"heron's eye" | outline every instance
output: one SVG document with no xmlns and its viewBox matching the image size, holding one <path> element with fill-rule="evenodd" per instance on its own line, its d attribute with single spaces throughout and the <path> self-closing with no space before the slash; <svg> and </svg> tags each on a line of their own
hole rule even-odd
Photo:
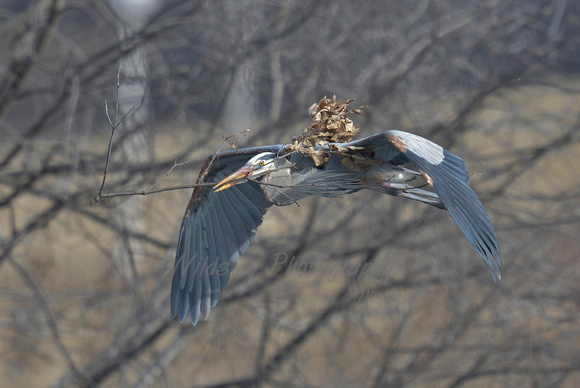
<svg viewBox="0 0 580 388">
<path fill-rule="evenodd" d="M 266 165 L 265 164 L 265 163 L 262 159 L 260 162 L 259 160 L 259 165 L 262 166 Z"/>
</svg>

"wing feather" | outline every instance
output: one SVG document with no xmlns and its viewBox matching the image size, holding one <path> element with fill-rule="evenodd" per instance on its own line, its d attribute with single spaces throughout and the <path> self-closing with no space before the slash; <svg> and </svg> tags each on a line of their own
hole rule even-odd
<svg viewBox="0 0 580 388">
<path fill-rule="evenodd" d="M 375 152 L 375 156 L 387 162 L 398 164 L 411 163 L 415 165 L 430 184 L 466 238 L 482 258 L 490 271 L 494 280 L 501 278 L 500 269 L 502 262 L 500 255 L 500 249 L 494 228 L 488 215 L 483 205 L 469 184 L 470 177 L 464 161 L 458 156 L 438 145 L 422 137 L 402 131 L 391 130 L 349 143 L 344 145 L 370 148 Z"/>
<path fill-rule="evenodd" d="M 271 203 L 267 199 L 260 186 L 252 182 L 246 182 L 216 193 L 209 187 L 199 187 L 195 188 L 186 211 L 180 230 L 171 290 L 171 314 L 178 317 L 182 323 L 189 314 L 192 324 L 197 324 L 200 316 L 207 318 L 211 310 L 217 303 L 230 278 L 230 274 L 239 258 L 247 248 Z M 217 182 L 232 173 L 254 156 L 262 152 L 279 152 L 283 145 L 265 146 L 221 152 L 209 158 L 201 170 L 197 183 L 206 183 Z"/>
<path fill-rule="evenodd" d="M 223 250 L 224 254 L 219 256 L 220 258 L 217 273 L 220 279 L 220 289 L 214 291 L 218 294 L 214 296 L 214 307 L 219 298 L 220 290 L 223 290 L 229 281 L 231 271 L 232 271 L 239 258 L 240 254 L 238 253 L 240 248 L 235 247 L 236 244 L 227 244 L 226 242 L 234 236 L 234 234 L 229 221 L 223 221 L 228 219 L 227 213 L 224 209 L 223 204 L 218 200 L 213 208 L 216 212 L 216 216 L 219 221 L 215 223 L 216 227 L 216 230 L 220 230 L 224 233 L 216 233 L 221 239 L 223 244 L 220 246 Z"/>
</svg>

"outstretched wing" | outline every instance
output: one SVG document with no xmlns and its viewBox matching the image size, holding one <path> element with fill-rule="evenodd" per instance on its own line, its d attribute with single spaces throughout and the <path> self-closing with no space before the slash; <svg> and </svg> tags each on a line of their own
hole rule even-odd
<svg viewBox="0 0 580 388">
<path fill-rule="evenodd" d="M 414 164 L 433 189 L 445 206 L 466 238 L 484 260 L 495 281 L 501 277 L 499 268 L 502 264 L 499 247 L 494 228 L 484 207 L 469 184 L 470 177 L 464 161 L 458 156 L 438 145 L 422 137 L 406 132 L 395 130 L 389 130 L 345 145 L 369 148 L 375 152 L 375 157 L 394 164 L 401 164 L 410 163 Z"/>
<path fill-rule="evenodd" d="M 253 182 L 245 182 L 219 192 L 213 191 L 211 187 L 199 187 L 195 188 L 185 213 L 179 234 L 171 293 L 171 316 L 177 315 L 182 323 L 189 313 L 192 324 L 196 325 L 200 315 L 207 319 L 211 309 L 217 304 L 221 291 L 226 287 L 231 273 L 239 258 L 247 248 L 271 203 L 266 198 L 260 186 Z M 200 172 L 197 183 L 207 183 L 218 182 L 238 169 L 254 156 L 262 152 L 278 152 L 283 146 L 275 145 L 266 147 L 258 147 L 225 151 L 209 157 Z"/>
</svg>

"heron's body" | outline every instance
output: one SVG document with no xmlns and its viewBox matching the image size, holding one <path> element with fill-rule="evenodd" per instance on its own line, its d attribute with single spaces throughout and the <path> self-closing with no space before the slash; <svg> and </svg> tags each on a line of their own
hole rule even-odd
<svg viewBox="0 0 580 388">
<path fill-rule="evenodd" d="M 388 131 L 348 143 L 325 144 L 313 150 L 317 158 L 304 150 L 289 151 L 289 146 L 279 145 L 232 150 L 219 153 L 208 158 L 200 173 L 197 183 L 218 182 L 215 188 L 199 187 L 194 190 L 181 227 L 172 287 L 171 304 L 172 315 L 178 314 L 181 322 L 189 315 L 193 324 L 197 323 L 199 316 L 207 317 L 210 311 L 217 303 L 221 292 L 228 283 L 230 274 L 238 260 L 248 246 L 269 207 L 290 205 L 307 196 L 333 197 L 368 189 L 415 200 L 448 210 L 467 239 L 484 260 L 495 279 L 500 277 L 499 268 L 501 261 L 495 231 L 483 206 L 469 185 L 469 175 L 464 163 L 459 157 L 424 138 L 401 131 Z"/>
<path fill-rule="evenodd" d="M 282 206 L 294 204 L 299 200 L 310 196 L 333 197 L 349 194 L 365 189 L 380 191 L 396 195 L 394 187 L 402 189 L 410 189 L 427 185 L 426 180 L 418 173 L 409 169 L 366 156 L 362 153 L 354 151 L 331 152 L 328 146 L 317 147 L 317 152 L 328 152 L 329 161 L 318 167 L 308 153 L 294 152 L 286 156 L 277 157 L 289 161 L 286 166 L 256 179 L 262 186 L 268 201 L 277 206 Z M 338 143 L 337 148 L 347 145 Z M 391 184 L 385 187 L 385 182 Z M 294 172 L 299 170 L 299 174 Z"/>
<path fill-rule="evenodd" d="M 332 155 L 329 161 L 321 166 L 317 167 L 309 156 L 303 153 L 293 153 L 286 158 L 290 165 L 258 179 L 264 184 L 263 189 L 268 200 L 278 206 L 290 205 L 301 199 L 311 196 L 334 197 L 359 191 L 365 188 L 360 181 L 360 174 L 345 167 L 339 162 L 337 156 Z M 300 174 L 292 173 L 299 170 Z M 342 190 L 337 190 L 338 186 Z"/>
</svg>

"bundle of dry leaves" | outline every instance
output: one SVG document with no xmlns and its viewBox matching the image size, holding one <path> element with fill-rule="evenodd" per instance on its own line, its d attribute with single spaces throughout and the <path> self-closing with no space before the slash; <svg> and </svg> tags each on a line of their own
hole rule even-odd
<svg viewBox="0 0 580 388">
<path fill-rule="evenodd" d="M 312 123 L 303 132 L 300 136 L 294 139 L 293 143 L 286 147 L 285 152 L 299 151 L 308 153 L 315 163 L 316 167 L 328 162 L 329 154 L 327 151 L 317 150 L 316 147 L 328 144 L 350 142 L 359 130 L 348 116 L 350 113 L 361 114 L 365 106 L 361 106 L 353 109 L 347 110 L 347 106 L 355 99 L 339 100 L 334 95 L 331 100 L 325 97 L 310 107 L 309 112 L 312 118 Z M 331 151 L 340 151 L 339 146 L 331 146 Z"/>
</svg>

